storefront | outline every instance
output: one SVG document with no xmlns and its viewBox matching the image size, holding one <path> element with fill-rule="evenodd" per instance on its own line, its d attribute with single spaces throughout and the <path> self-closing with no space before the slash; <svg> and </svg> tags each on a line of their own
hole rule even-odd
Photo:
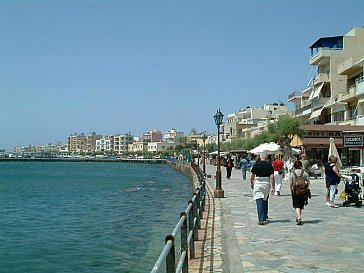
<svg viewBox="0 0 364 273">
<path fill-rule="evenodd" d="M 291 144 L 294 147 L 299 147 L 305 153 L 312 164 L 316 163 L 322 165 L 326 163 L 328 159 L 329 145 L 329 139 L 333 138 L 341 159 L 343 166 L 359 166 L 364 164 L 363 154 L 364 144 L 363 146 L 364 136 L 364 126 L 338 125 L 302 125 L 301 129 L 305 130 L 306 134 L 304 138 L 294 138 Z"/>
</svg>

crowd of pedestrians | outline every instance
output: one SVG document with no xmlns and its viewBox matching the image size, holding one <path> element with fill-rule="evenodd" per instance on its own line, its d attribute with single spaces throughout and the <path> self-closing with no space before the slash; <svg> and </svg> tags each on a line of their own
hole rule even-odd
<svg viewBox="0 0 364 273">
<path fill-rule="evenodd" d="M 268 212 L 269 205 L 268 201 L 270 195 L 281 196 L 282 184 L 288 183 L 292 199 L 292 206 L 295 210 L 296 216 L 296 225 L 303 225 L 302 216 L 302 211 L 308 203 L 308 199 L 312 197 L 309 189 L 310 181 L 309 174 L 311 170 L 311 165 L 305 154 L 300 155 L 300 160 L 294 160 L 288 159 L 285 163 L 281 160 L 279 155 L 275 155 L 273 159 L 265 152 L 256 157 L 250 157 L 243 155 L 236 167 L 241 169 L 243 182 L 247 179 L 247 172 L 251 171 L 250 181 L 254 199 L 256 203 L 258 221 L 258 225 L 264 225 L 269 221 Z M 337 166 L 337 157 L 331 155 L 328 162 L 324 165 L 326 190 L 326 206 L 334 208 L 338 207 L 335 203 L 335 196 L 337 193 L 337 186 L 343 177 L 340 173 L 339 166 Z M 234 166 L 234 159 L 228 154 L 224 162 L 227 173 L 227 179 L 230 179 L 232 170 Z"/>
</svg>

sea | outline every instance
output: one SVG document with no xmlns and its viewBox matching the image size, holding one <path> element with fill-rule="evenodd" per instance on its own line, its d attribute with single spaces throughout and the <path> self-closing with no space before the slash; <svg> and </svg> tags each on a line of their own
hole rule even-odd
<svg viewBox="0 0 364 273">
<path fill-rule="evenodd" d="M 163 249 L 165 236 L 171 233 L 179 220 L 180 212 L 185 210 L 193 194 L 188 178 L 179 173 L 166 164 L 143 164 L 112 162 L 0 162 L 0 272 L 13 273 L 71 273 L 110 272 L 129 273 L 150 272 Z"/>
</svg>

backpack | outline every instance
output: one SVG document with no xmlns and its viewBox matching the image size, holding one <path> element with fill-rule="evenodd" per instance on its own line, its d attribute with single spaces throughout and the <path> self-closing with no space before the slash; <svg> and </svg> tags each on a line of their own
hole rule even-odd
<svg viewBox="0 0 364 273">
<path fill-rule="evenodd" d="M 293 172 L 294 176 L 293 191 L 294 195 L 299 196 L 306 196 L 308 192 L 308 185 L 305 180 L 303 176 L 304 172 L 302 169 L 301 172 L 300 176 L 297 176 L 296 172 L 294 170 Z"/>
</svg>

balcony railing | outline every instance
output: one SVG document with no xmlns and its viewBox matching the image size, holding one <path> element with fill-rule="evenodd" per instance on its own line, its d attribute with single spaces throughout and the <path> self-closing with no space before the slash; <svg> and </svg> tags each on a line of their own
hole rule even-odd
<svg viewBox="0 0 364 273">
<path fill-rule="evenodd" d="M 340 49 L 341 52 L 342 48 L 320 48 L 316 54 L 311 57 L 310 62 L 311 65 L 317 64 L 318 62 L 322 61 L 322 59 L 331 57 L 332 56 L 336 54 Z"/>
<path fill-rule="evenodd" d="M 289 100 L 295 97 L 300 97 L 301 95 L 301 93 L 299 92 L 291 92 L 293 93 L 289 94 L 288 99 Z"/>
<path fill-rule="evenodd" d="M 303 114 L 307 114 L 305 113 L 306 111 L 311 109 L 311 104 L 309 104 L 307 105 L 295 110 L 295 112 L 294 112 L 296 116 L 302 115 Z"/>
<path fill-rule="evenodd" d="M 364 78 L 363 76 L 355 80 L 355 86 L 356 84 L 355 93 L 356 95 L 360 95 L 364 94 Z"/>
</svg>

